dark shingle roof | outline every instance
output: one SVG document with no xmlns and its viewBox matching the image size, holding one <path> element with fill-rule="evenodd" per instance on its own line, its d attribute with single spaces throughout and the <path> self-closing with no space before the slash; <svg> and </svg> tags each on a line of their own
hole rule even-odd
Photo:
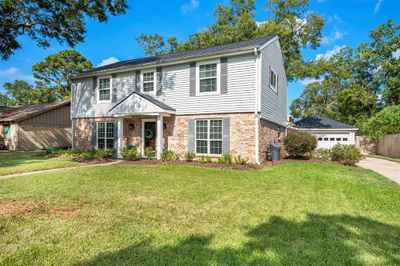
<svg viewBox="0 0 400 266">
<path fill-rule="evenodd" d="M 257 48 L 269 41 L 273 39 L 276 36 L 268 36 L 261 38 L 248 40 L 206 48 L 196 49 L 185 51 L 166 54 L 136 59 L 117 62 L 115 63 L 99 67 L 93 69 L 88 71 L 82 72 L 76 77 L 93 73 L 114 69 L 121 69 L 131 67 L 139 66 L 145 64 L 156 63 L 160 63 L 177 60 L 195 58 L 197 57 L 213 55 L 222 53 L 239 51 L 248 49 Z"/>
<path fill-rule="evenodd" d="M 0 107 L 0 122 L 15 122 L 20 121 L 41 113 L 46 112 L 65 105 L 70 104 L 70 102 L 68 101 L 59 101 L 59 102 L 40 104 L 22 106 L 14 107 Z"/>
<path fill-rule="evenodd" d="M 300 120 L 294 123 L 296 128 L 311 129 L 357 129 L 354 127 L 337 121 L 324 117 L 314 115 L 316 116 L 309 116 Z"/>
<path fill-rule="evenodd" d="M 160 101 L 149 95 L 137 92 L 133 92 L 127 96 L 118 103 L 112 107 L 109 111 L 110 112 L 122 103 L 128 98 L 134 94 L 136 94 L 147 100 L 152 103 L 161 108 L 168 111 L 172 111 L 175 112 L 176 110 L 168 105 Z"/>
</svg>

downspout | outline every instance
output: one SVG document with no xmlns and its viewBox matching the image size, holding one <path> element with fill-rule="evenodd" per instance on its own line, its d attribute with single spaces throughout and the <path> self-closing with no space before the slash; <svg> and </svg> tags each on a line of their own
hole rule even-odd
<svg viewBox="0 0 400 266">
<path fill-rule="evenodd" d="M 260 58 L 259 57 L 259 53 L 257 48 L 254 48 L 254 54 L 256 58 L 255 62 L 256 64 L 256 72 L 255 79 L 256 77 L 255 88 L 255 108 L 254 112 L 255 126 L 255 160 L 256 164 L 260 165 L 259 154 L 259 124 L 258 105 L 259 85 L 260 70 L 259 63 Z"/>
</svg>

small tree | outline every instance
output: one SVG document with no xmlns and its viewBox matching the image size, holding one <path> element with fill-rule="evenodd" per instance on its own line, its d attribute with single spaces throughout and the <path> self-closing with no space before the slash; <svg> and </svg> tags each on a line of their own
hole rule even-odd
<svg viewBox="0 0 400 266">
<path fill-rule="evenodd" d="M 391 106 L 384 109 L 377 113 L 364 123 L 363 128 L 363 132 L 369 136 L 375 139 L 379 139 L 388 134 L 395 134 L 400 133 L 400 104 L 395 106 Z"/>
<path fill-rule="evenodd" d="M 317 146 L 317 142 L 316 138 L 312 135 L 308 133 L 304 132 L 295 132 L 297 133 L 292 133 L 285 137 L 283 141 L 285 148 L 285 149 L 289 154 L 290 156 L 295 157 L 301 157 L 306 156 L 310 153 L 315 150 Z"/>
</svg>

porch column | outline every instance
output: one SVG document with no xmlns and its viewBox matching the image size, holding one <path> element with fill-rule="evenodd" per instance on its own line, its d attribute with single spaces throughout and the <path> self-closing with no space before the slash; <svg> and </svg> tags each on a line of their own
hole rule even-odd
<svg viewBox="0 0 400 266">
<path fill-rule="evenodd" d="M 121 118 L 118 118 L 117 123 L 117 158 L 121 159 L 122 157 L 121 150 L 122 152 L 123 146 L 123 117 L 119 117 Z"/>
<path fill-rule="evenodd" d="M 157 129 L 156 138 L 156 146 L 157 156 L 157 160 L 159 160 L 161 159 L 161 155 L 163 151 L 162 145 L 163 133 L 163 118 L 162 114 L 161 114 L 157 116 L 157 120 L 156 131 Z"/>
</svg>

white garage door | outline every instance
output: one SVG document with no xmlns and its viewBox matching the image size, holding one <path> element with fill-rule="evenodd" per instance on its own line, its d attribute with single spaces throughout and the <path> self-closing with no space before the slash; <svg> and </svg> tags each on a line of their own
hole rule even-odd
<svg viewBox="0 0 400 266">
<path fill-rule="evenodd" d="M 350 134 L 320 134 L 316 135 L 318 143 L 317 146 L 319 148 L 331 148 L 335 145 L 339 143 L 340 144 L 351 144 L 350 138 Z"/>
</svg>

